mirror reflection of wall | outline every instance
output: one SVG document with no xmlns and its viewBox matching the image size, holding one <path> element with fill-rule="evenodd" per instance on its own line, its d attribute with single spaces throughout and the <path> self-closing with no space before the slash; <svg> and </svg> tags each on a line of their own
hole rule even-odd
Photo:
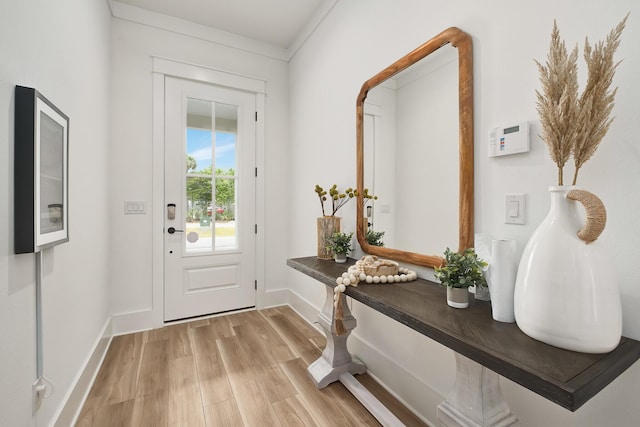
<svg viewBox="0 0 640 427">
<path fill-rule="evenodd" d="M 40 232 L 44 234 L 62 230 L 64 226 L 63 219 L 63 200 L 64 196 L 63 183 L 63 160 L 64 128 L 53 119 L 43 112 L 40 112 L 40 203 Z"/>
<path fill-rule="evenodd" d="M 458 66 L 457 50 L 447 44 L 402 72 L 370 90 L 365 101 L 364 116 L 364 186 L 377 196 L 370 221 L 375 231 L 385 231 L 384 246 L 429 254 L 441 254 L 444 249 L 458 241 L 459 177 L 459 127 Z"/>
</svg>

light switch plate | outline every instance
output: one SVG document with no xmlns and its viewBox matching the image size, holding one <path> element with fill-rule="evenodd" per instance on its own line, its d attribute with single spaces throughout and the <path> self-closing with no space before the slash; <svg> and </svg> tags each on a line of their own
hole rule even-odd
<svg viewBox="0 0 640 427">
<path fill-rule="evenodd" d="M 525 223 L 526 206 L 525 199 L 526 199 L 525 194 L 505 194 L 504 205 L 505 224 L 517 224 L 524 225 Z"/>
<path fill-rule="evenodd" d="M 124 203 L 125 213 L 126 215 L 137 214 L 146 214 L 146 203 L 143 201 L 125 201 Z"/>
</svg>

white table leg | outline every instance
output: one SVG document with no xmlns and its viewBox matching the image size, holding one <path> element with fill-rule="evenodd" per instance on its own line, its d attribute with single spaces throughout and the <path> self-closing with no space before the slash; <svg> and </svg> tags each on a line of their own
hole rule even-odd
<svg viewBox="0 0 640 427">
<path fill-rule="evenodd" d="M 352 315 L 346 302 L 344 294 L 339 294 L 342 299 L 344 317 L 342 321 L 346 332 L 340 336 L 336 334 L 335 326 L 333 298 L 334 293 L 332 288 L 325 286 L 327 293 L 325 304 L 322 311 L 318 316 L 318 321 L 327 338 L 327 343 L 321 357 L 311 364 L 307 369 L 314 382 L 318 388 L 323 388 L 332 383 L 339 380 L 340 375 L 346 372 L 353 374 L 362 374 L 366 372 L 366 366 L 357 360 L 353 360 L 347 348 L 347 339 L 353 329 L 356 327 L 357 321 Z"/>
<path fill-rule="evenodd" d="M 498 375 L 494 372 L 460 354 L 455 353 L 457 370 L 457 374 L 454 389 L 445 401 L 437 406 L 437 418 L 441 426 L 453 427 L 464 426 L 482 427 L 489 426 L 494 427 L 513 426 L 518 424 L 518 420 L 511 412 L 501 392 Z"/>
<path fill-rule="evenodd" d="M 387 408 L 370 392 L 349 373 L 344 373 L 340 375 L 340 381 L 361 403 L 378 421 L 383 427 L 405 427 L 405 424 L 401 421 Z"/>
</svg>

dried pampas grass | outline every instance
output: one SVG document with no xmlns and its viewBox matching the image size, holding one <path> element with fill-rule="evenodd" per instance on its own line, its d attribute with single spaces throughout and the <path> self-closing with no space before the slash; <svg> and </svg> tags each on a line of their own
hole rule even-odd
<svg viewBox="0 0 640 427">
<path fill-rule="evenodd" d="M 545 66 L 537 61 L 543 92 L 537 91 L 537 109 L 542 125 L 542 139 L 548 147 L 552 159 L 558 167 L 558 185 L 563 185 L 563 169 L 571 154 L 574 158 L 575 170 L 572 184 L 576 184 L 578 172 L 585 162 L 590 159 L 607 132 L 613 120 L 610 116 L 617 88 L 610 89 L 614 74 L 620 62 L 614 62 L 613 57 L 620 43 L 620 37 L 626 23 L 628 15 L 608 34 L 605 42 L 598 42 L 592 48 L 587 38 L 585 42 L 584 55 L 588 71 L 587 83 L 582 94 L 578 96 L 577 69 L 577 45 L 570 54 L 561 38 L 555 20 L 551 36 L 550 48 Z"/>
</svg>

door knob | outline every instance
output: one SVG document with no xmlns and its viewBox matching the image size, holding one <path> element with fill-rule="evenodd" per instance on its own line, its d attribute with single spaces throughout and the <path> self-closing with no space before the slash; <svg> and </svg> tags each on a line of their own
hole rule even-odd
<svg viewBox="0 0 640 427">
<path fill-rule="evenodd" d="M 169 227 L 167 230 L 167 231 L 169 234 L 173 234 L 177 232 L 183 232 L 183 230 L 179 230 L 174 228 L 175 227 Z"/>
</svg>

